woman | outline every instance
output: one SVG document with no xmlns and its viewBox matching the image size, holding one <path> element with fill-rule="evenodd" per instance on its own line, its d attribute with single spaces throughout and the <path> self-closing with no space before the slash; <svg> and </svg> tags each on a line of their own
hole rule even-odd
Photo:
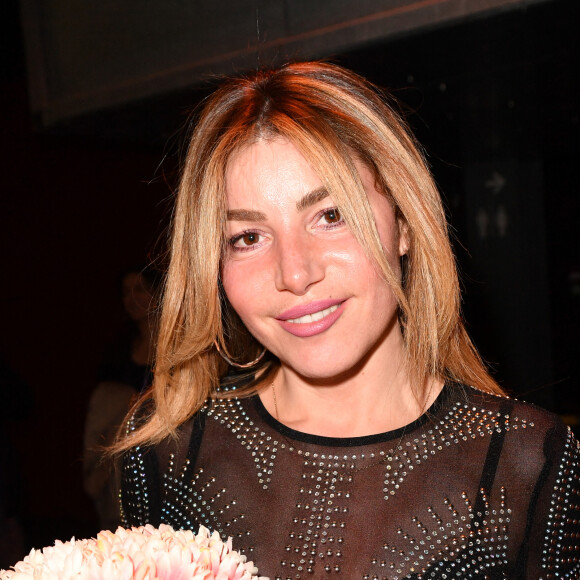
<svg viewBox="0 0 580 580">
<path fill-rule="evenodd" d="M 205 104 L 190 143 L 173 224 L 172 253 L 163 304 L 153 390 L 136 411 L 118 448 L 126 450 L 122 502 L 127 524 L 166 523 L 190 529 L 202 524 L 234 539 L 234 543 L 270 578 L 558 578 L 578 575 L 578 448 L 571 434 L 549 413 L 505 397 L 482 364 L 461 323 L 458 283 L 441 200 L 419 149 L 407 129 L 376 89 L 350 72 L 329 64 L 301 63 L 227 82 Z"/>
</svg>

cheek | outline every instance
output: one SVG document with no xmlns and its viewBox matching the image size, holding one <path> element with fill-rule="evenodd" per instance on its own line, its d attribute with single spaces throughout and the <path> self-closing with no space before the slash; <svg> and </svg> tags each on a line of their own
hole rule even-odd
<svg viewBox="0 0 580 580">
<path fill-rule="evenodd" d="M 383 285 L 383 280 L 379 269 L 359 244 L 353 240 L 353 243 L 349 249 L 342 257 L 341 263 L 343 267 L 343 276 L 358 285 L 364 285 L 369 291 Z"/>
<path fill-rule="evenodd" d="M 233 263 L 223 267 L 222 274 L 222 283 L 227 299 L 242 321 L 247 325 L 247 320 L 256 309 L 256 305 L 267 301 L 263 296 L 264 289 L 266 285 L 264 280 L 249 268 L 240 266 L 239 264 Z"/>
<path fill-rule="evenodd" d="M 239 301 L 239 296 L 243 291 L 243 287 L 239 282 L 239 277 L 237 274 L 236 269 L 227 265 L 222 268 L 221 277 L 222 285 L 226 296 L 230 304 L 236 309 L 236 305 Z"/>
<path fill-rule="evenodd" d="M 396 299 L 393 290 L 389 284 L 383 277 L 378 267 L 371 261 L 361 247 L 359 251 L 351 254 L 351 267 L 346 275 L 361 296 L 368 298 L 368 304 L 375 308 L 387 307 L 389 310 Z M 387 259 L 396 276 L 399 275 L 400 268 L 398 254 L 392 256 L 392 252 L 387 252 L 388 248 L 384 248 Z"/>
</svg>

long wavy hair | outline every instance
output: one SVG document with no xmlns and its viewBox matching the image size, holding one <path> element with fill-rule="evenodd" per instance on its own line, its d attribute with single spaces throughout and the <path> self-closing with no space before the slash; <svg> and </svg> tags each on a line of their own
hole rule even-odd
<svg viewBox="0 0 580 580">
<path fill-rule="evenodd" d="M 152 444 L 176 433 L 177 428 L 195 414 L 209 397 L 243 396 L 255 392 L 257 384 L 276 368 L 277 360 L 270 354 L 252 369 L 252 376 L 234 391 L 218 389 L 228 369 L 214 344 L 241 363 L 255 359 L 262 347 L 254 341 L 231 308 L 220 284 L 220 269 L 225 250 L 224 230 L 226 215 L 225 172 L 232 154 L 257 140 L 282 137 L 292 143 L 311 163 L 351 230 L 392 289 L 397 299 L 408 367 L 417 398 L 423 399 L 428 381 L 433 378 L 463 382 L 487 392 L 501 394 L 501 389 L 488 373 L 465 330 L 460 313 L 460 288 L 443 205 L 419 145 L 384 93 L 363 78 L 336 65 L 318 62 L 296 63 L 228 80 L 204 102 L 189 143 L 173 219 L 169 266 L 163 296 L 153 387 L 138 404 L 149 411 L 139 428 L 117 444 L 118 451 L 137 444 Z M 353 160 L 360 160 L 373 172 L 378 189 L 391 201 L 397 217 L 407 226 L 410 244 L 402 277 L 389 266 L 380 241 L 368 200 Z"/>
</svg>

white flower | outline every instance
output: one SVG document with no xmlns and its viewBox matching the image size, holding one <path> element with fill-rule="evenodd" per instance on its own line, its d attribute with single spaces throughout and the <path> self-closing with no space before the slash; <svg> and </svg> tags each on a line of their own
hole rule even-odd
<svg viewBox="0 0 580 580">
<path fill-rule="evenodd" d="M 130 529 L 118 528 L 116 532 L 102 531 L 95 538 L 83 540 L 72 539 L 67 542 L 56 541 L 54 546 L 32 551 L 22 560 L 15 565 L 12 570 L 0 571 L 0 580 L 269 580 L 258 576 L 257 568 L 242 555 L 232 549 L 231 537 L 224 543 L 216 531 L 211 534 L 203 525 L 196 534 L 188 530 L 175 531 L 170 526 L 162 524 L 159 528 L 148 525 Z"/>
</svg>

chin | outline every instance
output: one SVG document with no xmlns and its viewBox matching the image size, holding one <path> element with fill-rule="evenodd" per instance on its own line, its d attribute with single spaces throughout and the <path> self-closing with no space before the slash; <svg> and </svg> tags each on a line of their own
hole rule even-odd
<svg viewBox="0 0 580 580">
<path fill-rule="evenodd" d="M 326 357 L 320 356 L 313 360 L 304 357 L 297 361 L 280 359 L 283 366 L 304 379 L 310 382 L 318 382 L 331 384 L 338 383 L 351 377 L 359 372 L 363 363 L 363 357 L 354 361 L 338 360 L 334 353 Z"/>
</svg>

